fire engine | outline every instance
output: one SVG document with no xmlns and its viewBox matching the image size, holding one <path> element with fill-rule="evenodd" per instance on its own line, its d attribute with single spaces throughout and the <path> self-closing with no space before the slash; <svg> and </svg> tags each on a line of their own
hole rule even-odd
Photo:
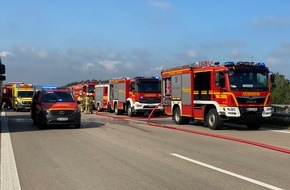
<svg viewBox="0 0 290 190">
<path fill-rule="evenodd" d="M 74 97 L 74 98 L 76 101 L 81 94 L 84 99 L 88 94 L 92 94 L 93 98 L 95 97 L 95 85 L 99 84 L 97 83 L 99 82 L 86 82 L 88 83 L 78 84 L 73 86 L 72 89 Z M 94 104 L 94 99 L 93 101 L 93 106 Z"/>
<path fill-rule="evenodd" d="M 12 86 L 15 84 L 24 84 L 24 82 L 8 82 L 8 83 L 3 85 L 2 88 L 2 98 L 3 106 L 7 108 L 12 108 Z"/>
<path fill-rule="evenodd" d="M 272 113 L 271 104 L 271 97 L 270 92 L 271 84 L 274 83 L 274 77 L 264 63 L 242 62 L 226 62 L 222 65 L 218 62 L 206 61 L 191 64 L 161 71 L 163 105 L 166 114 L 171 115 L 176 124 L 187 124 L 191 120 L 195 120 L 204 121 L 204 125 L 214 130 L 222 128 L 224 120 L 227 120 L 238 123 L 246 124 L 249 129 L 259 129 L 262 124 L 263 118 L 270 117 Z"/>
<path fill-rule="evenodd" d="M 110 110 L 109 101 L 109 93 L 110 87 L 109 89 L 109 84 L 99 84 L 95 85 L 95 98 L 94 96 L 95 102 L 95 108 L 98 110 L 96 111 Z"/>
<path fill-rule="evenodd" d="M 129 78 L 123 77 L 121 78 L 112 79 L 109 81 L 110 89 L 110 107 L 111 111 L 114 111 L 116 115 L 123 114 L 121 113 L 127 112 L 128 116 L 132 117 L 134 115 L 142 115 L 146 112 L 152 111 L 157 105 L 157 107 L 154 113 L 155 115 L 159 115 L 163 112 L 163 108 L 161 104 L 160 106 L 161 100 L 161 84 L 160 77 L 139 77 Z"/>
<path fill-rule="evenodd" d="M 35 88 L 36 87 L 32 84 L 13 84 L 12 87 L 12 106 L 14 110 L 14 111 L 25 110 L 30 110 L 32 99 L 32 98 Z"/>
</svg>

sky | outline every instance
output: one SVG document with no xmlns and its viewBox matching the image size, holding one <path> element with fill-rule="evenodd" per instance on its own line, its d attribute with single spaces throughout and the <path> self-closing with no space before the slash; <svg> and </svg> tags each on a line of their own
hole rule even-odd
<svg viewBox="0 0 290 190">
<path fill-rule="evenodd" d="M 161 70 L 205 60 L 218 62 L 233 61 L 245 61 L 264 62 L 272 72 L 281 74 L 290 80 L 290 1 L 286 0 L 132 0 L 72 0 L 68 1 L 54 0 L 13 0 L 1 2 L 0 17 L 0 54 L 2 61 L 6 66 L 6 83 L 15 81 L 43 85 L 54 85 L 61 86 L 73 82 L 88 80 L 106 80 L 119 77 L 150 76 L 160 76 Z"/>
</svg>

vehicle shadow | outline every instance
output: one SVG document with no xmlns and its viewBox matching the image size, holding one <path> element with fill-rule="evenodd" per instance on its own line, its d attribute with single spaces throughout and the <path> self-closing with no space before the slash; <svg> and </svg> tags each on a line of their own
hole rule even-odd
<svg viewBox="0 0 290 190">
<path fill-rule="evenodd" d="M 34 131 L 55 130 L 62 130 L 67 129 L 80 130 L 90 128 L 97 128 L 104 127 L 106 123 L 99 122 L 83 121 L 81 122 L 81 126 L 80 128 L 76 128 L 72 125 L 50 125 L 46 128 L 42 129 L 40 129 L 35 125 L 33 125 L 33 122 L 30 116 L 31 115 L 26 112 L 16 112 L 18 113 L 8 110 L 10 111 L 7 111 L 5 116 L 0 115 L 0 120 L 1 120 L 0 124 L 1 128 L 1 133 L 7 133 L 28 132 Z M 3 126 L 2 125 L 7 122 L 8 128 Z"/>
</svg>

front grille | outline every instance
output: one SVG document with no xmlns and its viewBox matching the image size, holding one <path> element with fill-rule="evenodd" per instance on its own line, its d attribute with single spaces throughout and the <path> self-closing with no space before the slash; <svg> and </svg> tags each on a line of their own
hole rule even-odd
<svg viewBox="0 0 290 190">
<path fill-rule="evenodd" d="M 148 104 L 153 103 L 160 103 L 161 102 L 161 98 L 157 97 L 143 97 L 145 98 L 140 98 L 140 101 L 138 102 L 143 103 L 150 103 Z"/>
<path fill-rule="evenodd" d="M 237 97 L 237 100 L 239 104 L 263 104 L 265 100 L 265 97 L 250 97 L 241 96 Z"/>
<path fill-rule="evenodd" d="M 74 110 L 52 110 L 54 111 L 50 111 L 50 115 L 59 116 L 70 116 L 74 114 Z"/>
</svg>

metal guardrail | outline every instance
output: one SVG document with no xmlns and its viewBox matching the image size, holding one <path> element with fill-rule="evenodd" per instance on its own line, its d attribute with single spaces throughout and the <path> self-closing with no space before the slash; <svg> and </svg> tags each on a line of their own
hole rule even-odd
<svg viewBox="0 0 290 190">
<path fill-rule="evenodd" d="M 288 127 L 289 130 L 290 128 L 290 105 L 273 104 L 272 107 L 272 114 L 271 118 L 268 119 L 269 123 L 270 123 L 275 126 L 281 126 Z"/>
<path fill-rule="evenodd" d="M 272 108 L 273 114 L 271 115 L 275 116 L 286 117 L 290 117 L 290 105 L 274 104 L 272 104 Z"/>
</svg>

